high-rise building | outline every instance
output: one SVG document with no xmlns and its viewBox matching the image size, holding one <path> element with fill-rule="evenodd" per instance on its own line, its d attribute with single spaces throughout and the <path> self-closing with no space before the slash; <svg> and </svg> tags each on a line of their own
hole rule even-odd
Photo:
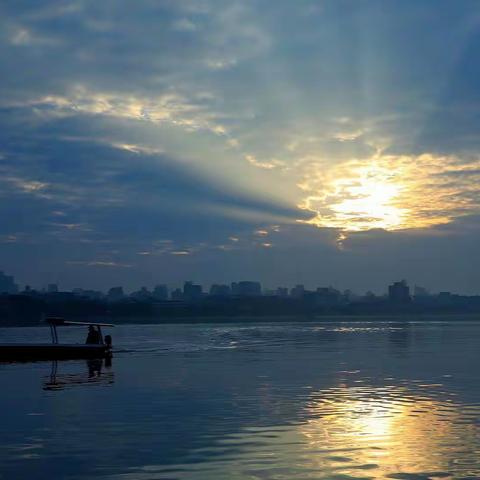
<svg viewBox="0 0 480 480">
<path fill-rule="evenodd" d="M 49 284 L 48 284 L 47 288 L 47 292 L 50 293 L 58 293 L 58 285 L 53 283 Z"/>
<path fill-rule="evenodd" d="M 274 297 L 278 296 L 275 294 L 277 293 L 276 290 L 270 289 L 264 289 L 262 293 L 264 297 Z"/>
<path fill-rule="evenodd" d="M 315 296 L 316 303 L 320 305 L 334 305 L 340 302 L 341 297 L 341 293 L 337 290 L 330 286 L 331 287 L 320 287 L 316 289 Z"/>
<path fill-rule="evenodd" d="M 176 301 L 182 301 L 183 299 L 183 293 L 181 289 L 179 288 L 175 288 L 171 293 L 171 300 Z"/>
<path fill-rule="evenodd" d="M 232 294 L 240 296 L 261 296 L 262 292 L 260 282 L 250 281 L 242 281 L 238 282 L 232 282 Z"/>
<path fill-rule="evenodd" d="M 414 295 L 416 298 L 420 298 L 429 297 L 430 295 L 429 291 L 425 288 L 417 285 L 415 285 L 414 290 Z"/>
<path fill-rule="evenodd" d="M 107 297 L 108 300 L 113 302 L 122 300 L 125 296 L 124 294 L 123 287 L 119 286 L 120 287 L 114 287 L 110 288 L 108 292 Z"/>
<path fill-rule="evenodd" d="M 162 284 L 163 285 L 156 285 L 154 288 L 153 293 L 153 297 L 157 300 L 161 301 L 168 300 L 168 289 L 166 285 Z"/>
<path fill-rule="evenodd" d="M 152 295 L 151 292 L 147 289 L 148 288 L 144 286 L 139 290 L 131 293 L 130 297 L 136 300 L 141 301 L 146 301 L 150 299 Z"/>
<path fill-rule="evenodd" d="M 183 290 L 183 294 L 184 300 L 197 300 L 201 298 L 203 293 L 202 290 L 202 286 L 200 285 L 194 284 L 194 283 L 190 281 L 186 281 L 184 284 Z"/>
<path fill-rule="evenodd" d="M 300 285 L 296 285 L 295 287 L 291 289 L 290 294 L 292 298 L 301 298 L 304 296 L 305 292 L 305 290 L 304 285 L 298 284 Z"/>
<path fill-rule="evenodd" d="M 231 290 L 229 286 L 228 285 L 218 284 L 213 284 L 212 286 L 211 284 L 210 292 L 209 292 L 211 296 L 226 297 L 230 295 L 231 294 Z"/>
<path fill-rule="evenodd" d="M 14 277 L 12 276 L 5 275 L 1 270 L 0 273 L 0 294 L 14 294 L 18 292 L 18 287 L 15 283 L 14 281 Z"/>
<path fill-rule="evenodd" d="M 389 297 L 389 301 L 396 303 L 407 303 L 411 301 L 410 290 L 405 280 L 401 280 L 403 281 L 395 282 L 388 287 Z"/>
<path fill-rule="evenodd" d="M 357 300 L 357 295 L 350 290 L 351 289 L 345 289 L 343 293 L 343 297 L 344 301 L 348 303 L 354 301 L 356 298 Z"/>
<path fill-rule="evenodd" d="M 104 298 L 104 294 L 100 291 L 98 291 L 87 289 L 79 288 L 75 288 L 71 291 L 75 296 L 80 297 L 86 298 L 92 300 L 99 300 L 103 298 Z"/>
<path fill-rule="evenodd" d="M 453 293 L 446 291 L 439 292 L 437 296 L 437 301 L 441 306 L 445 307 L 450 306 L 454 303 L 456 295 L 452 294 Z"/>
</svg>

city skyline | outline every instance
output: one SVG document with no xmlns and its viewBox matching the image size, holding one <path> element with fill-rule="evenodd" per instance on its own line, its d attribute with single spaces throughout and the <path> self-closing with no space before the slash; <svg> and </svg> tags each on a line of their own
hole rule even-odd
<svg viewBox="0 0 480 480">
<path fill-rule="evenodd" d="M 0 274 L 0 314 L 4 326 L 42 324 L 47 317 L 76 319 L 100 318 L 115 322 L 152 323 L 219 321 L 223 322 L 246 321 L 250 318 L 262 318 L 268 321 L 301 321 L 328 316 L 361 317 L 394 316 L 405 320 L 416 314 L 418 319 L 431 320 L 446 315 L 477 315 L 480 311 L 480 295 L 463 295 L 456 292 L 430 292 L 423 287 L 416 285 L 411 289 L 406 280 L 396 281 L 388 285 L 387 293 L 341 291 L 332 286 L 309 289 L 302 285 L 272 289 L 264 289 L 259 281 L 243 281 L 205 286 L 186 280 L 181 288 L 170 288 L 166 285 L 157 285 L 152 289 L 144 287 L 128 293 L 122 286 L 111 287 L 106 292 L 77 288 L 69 292 L 55 284 L 49 284 L 47 288 L 39 291 L 26 286 L 21 292 L 12 278 Z"/>
<path fill-rule="evenodd" d="M 289 296 L 294 297 L 299 294 L 294 291 L 309 292 L 318 292 L 324 290 L 331 290 L 343 295 L 352 295 L 356 297 L 367 296 L 371 294 L 381 297 L 395 297 L 395 290 L 399 288 L 401 292 L 400 297 L 422 297 L 441 294 L 465 294 L 461 292 L 440 291 L 436 292 L 415 283 L 411 285 L 404 279 L 385 285 L 383 291 L 374 292 L 368 288 L 361 291 L 353 291 L 349 289 L 341 289 L 331 284 L 308 286 L 298 283 L 283 285 L 278 285 L 274 287 L 266 286 L 257 280 L 236 280 L 225 283 L 217 282 L 209 284 L 196 283 L 190 280 L 184 280 L 181 284 L 163 283 L 155 283 L 151 285 L 142 285 L 130 290 L 126 289 L 121 285 L 111 286 L 104 290 L 98 290 L 87 287 L 76 287 L 68 289 L 63 288 L 57 283 L 50 283 L 36 288 L 28 283 L 21 285 L 15 282 L 15 278 L 0 271 L 0 294 L 24 293 L 28 292 L 49 293 L 74 293 L 79 295 L 86 294 L 96 298 L 98 294 L 102 296 L 108 296 L 112 291 L 116 291 L 118 296 L 126 298 L 130 296 L 134 298 L 143 293 L 155 297 L 155 293 L 169 300 L 178 292 L 185 294 L 185 289 L 192 287 L 195 291 L 194 296 L 233 296 L 237 295 L 244 296 Z M 243 284 L 247 290 L 254 290 L 253 294 L 236 290 Z M 161 294 L 157 293 L 162 290 Z"/>
</svg>

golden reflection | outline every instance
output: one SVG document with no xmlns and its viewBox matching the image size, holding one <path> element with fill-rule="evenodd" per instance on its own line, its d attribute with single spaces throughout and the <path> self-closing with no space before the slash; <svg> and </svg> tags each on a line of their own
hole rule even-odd
<svg viewBox="0 0 480 480">
<path fill-rule="evenodd" d="M 428 154 L 417 156 L 385 156 L 379 155 L 364 161 L 354 160 L 330 167 L 320 163 L 310 162 L 304 173 L 304 180 L 298 185 L 306 194 L 299 207 L 315 214 L 307 223 L 322 227 L 336 228 L 345 232 L 354 232 L 376 229 L 395 230 L 413 228 L 424 228 L 447 223 L 456 218 L 478 212 L 480 205 L 478 193 L 478 182 L 480 178 L 480 161 L 465 162 L 455 157 L 438 157 Z"/>
<path fill-rule="evenodd" d="M 306 440 L 306 449 L 311 453 L 329 450 L 333 455 L 310 455 L 311 468 L 326 469 L 345 475 L 353 475 L 360 470 L 368 470 L 371 477 L 384 478 L 389 475 L 403 473 L 420 475 L 426 472 L 440 472 L 443 477 L 451 477 L 445 473 L 454 468 L 457 457 L 462 457 L 463 466 L 467 469 L 478 467 L 478 462 L 473 445 L 478 445 L 479 433 L 474 424 L 465 421 L 459 408 L 448 398 L 441 402 L 423 395 L 418 397 L 413 396 L 405 389 L 398 388 L 376 392 L 370 388 L 353 388 L 342 387 L 314 395 L 306 409 L 307 421 L 299 427 L 300 433 Z"/>
<path fill-rule="evenodd" d="M 149 466 L 143 473 L 137 472 L 126 478 L 139 480 L 171 478 L 172 469 L 176 469 L 175 477 L 182 480 L 224 478 L 227 470 L 229 479 L 298 480 L 313 479 L 338 480 L 397 479 L 426 480 L 462 478 L 477 478 L 480 470 L 480 432 L 477 425 L 479 405 L 467 406 L 455 403 L 452 396 L 445 392 L 440 393 L 440 385 L 414 385 L 414 390 L 398 386 L 350 386 L 342 385 L 310 393 L 305 399 L 304 407 L 298 410 L 289 401 L 280 406 L 267 386 L 262 386 L 260 412 L 264 409 L 274 416 L 284 412 L 286 421 L 262 426 L 261 420 L 224 436 L 213 446 L 208 447 L 209 454 L 216 453 L 211 460 L 202 464 L 200 475 L 192 462 L 181 465 L 169 465 L 168 472 L 163 472 L 163 466 Z M 194 455 L 201 455 L 205 450 L 199 449 Z"/>
</svg>

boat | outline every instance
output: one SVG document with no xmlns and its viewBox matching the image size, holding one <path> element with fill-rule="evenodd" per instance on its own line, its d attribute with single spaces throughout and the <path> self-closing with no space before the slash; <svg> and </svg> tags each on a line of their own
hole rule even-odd
<svg viewBox="0 0 480 480">
<path fill-rule="evenodd" d="M 0 361 L 23 361 L 73 359 L 81 359 L 102 358 L 111 357 L 112 353 L 112 340 L 110 335 L 103 336 L 102 331 L 102 327 L 114 327 L 114 325 L 105 323 L 68 321 L 62 318 L 56 317 L 49 317 L 44 320 L 49 324 L 52 342 L 50 343 L 22 343 L 0 344 Z M 79 326 L 88 327 L 89 333 L 86 343 L 71 344 L 59 343 L 57 328 L 61 326 Z"/>
</svg>

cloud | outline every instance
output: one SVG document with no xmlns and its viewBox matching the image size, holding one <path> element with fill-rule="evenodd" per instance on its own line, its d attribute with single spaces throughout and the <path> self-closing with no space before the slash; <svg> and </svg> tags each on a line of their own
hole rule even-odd
<svg viewBox="0 0 480 480">
<path fill-rule="evenodd" d="M 253 275 L 255 266 L 285 279 L 297 257 L 311 279 L 319 265 L 308 264 L 307 255 L 332 258 L 328 272 L 352 272 L 343 257 L 364 268 L 351 250 L 366 248 L 371 256 L 381 242 L 396 244 L 384 256 L 408 251 L 410 240 L 423 248 L 425 235 L 439 246 L 444 235 L 478 237 L 470 222 L 479 214 L 479 118 L 478 16 L 474 2 L 432 4 L 410 0 L 389 3 L 328 0 L 321 2 L 280 0 L 273 6 L 259 0 L 148 1 L 106 0 L 99 2 L 49 0 L 44 2 L 4 2 L 0 7 L 0 52 L 6 74 L 0 79 L 0 237 L 7 251 L 0 259 L 26 273 L 29 264 L 62 270 L 73 248 L 79 251 L 78 263 L 90 259 L 127 265 L 132 279 L 151 271 L 147 261 L 175 276 L 177 261 L 188 278 L 187 267 L 206 275 L 223 272 L 210 266 L 221 260 L 235 272 Z M 270 249 L 251 237 L 255 230 L 268 230 Z M 43 258 L 24 250 L 34 243 Z M 441 8 L 442 15 L 431 15 L 432 8 Z M 344 257 L 337 256 L 340 237 Z M 102 269 L 104 281 L 112 278 Z M 275 259 L 278 272 L 270 267 Z"/>
<path fill-rule="evenodd" d="M 198 29 L 197 28 L 197 27 L 194 22 L 193 22 L 187 18 L 180 18 L 173 23 L 173 29 L 180 31 L 188 32 L 192 32 Z"/>
<path fill-rule="evenodd" d="M 180 95 L 172 93 L 153 98 L 143 98 L 110 92 L 106 93 L 89 91 L 82 87 L 76 87 L 69 96 L 48 95 L 31 101 L 28 106 L 46 109 L 46 113 L 50 113 L 55 116 L 62 115 L 86 114 L 93 115 L 104 115 L 119 118 L 149 122 L 156 124 L 167 123 L 193 131 L 201 129 L 208 130 L 216 134 L 226 134 L 225 127 L 216 123 L 215 115 L 207 110 L 204 105 L 191 103 Z"/>
<path fill-rule="evenodd" d="M 273 159 L 269 161 L 259 161 L 255 156 L 251 155 L 246 155 L 245 158 L 250 164 L 256 167 L 269 170 L 272 169 L 276 168 L 282 165 L 284 164 L 282 162 L 275 159 Z"/>
<path fill-rule="evenodd" d="M 112 261 L 68 261 L 67 264 L 72 265 L 84 266 L 91 267 L 97 267 L 118 268 L 131 268 L 134 266 L 130 264 L 124 264 Z"/>
<path fill-rule="evenodd" d="M 403 156 L 379 155 L 367 160 L 356 160 L 315 171 L 309 171 L 301 187 L 308 195 L 300 207 L 315 213 L 315 217 L 307 222 L 320 226 L 337 228 L 347 231 L 367 230 L 373 228 L 382 228 L 390 230 L 421 228 L 448 223 L 457 218 L 478 213 L 480 206 L 479 170 L 480 156 L 477 160 L 424 154 L 417 156 Z"/>
</svg>

